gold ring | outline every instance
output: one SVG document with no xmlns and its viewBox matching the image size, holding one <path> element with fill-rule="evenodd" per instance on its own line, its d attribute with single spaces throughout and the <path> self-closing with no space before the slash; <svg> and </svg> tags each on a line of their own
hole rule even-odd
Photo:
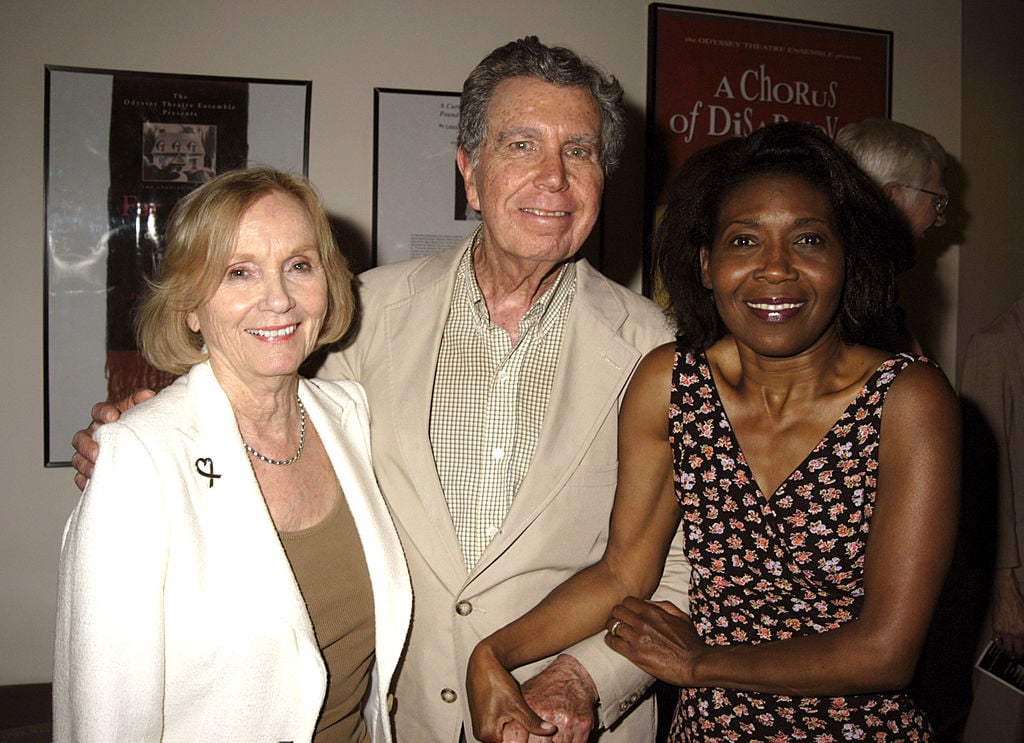
<svg viewBox="0 0 1024 743">
<path fill-rule="evenodd" d="M 615 637 L 620 637 L 617 633 L 619 626 L 623 623 L 622 620 L 616 620 L 612 625 L 609 631 L 609 634 Z"/>
</svg>

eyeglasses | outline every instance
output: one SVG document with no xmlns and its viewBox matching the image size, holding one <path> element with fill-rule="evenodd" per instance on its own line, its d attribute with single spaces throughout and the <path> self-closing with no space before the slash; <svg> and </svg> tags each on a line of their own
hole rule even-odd
<svg viewBox="0 0 1024 743">
<path fill-rule="evenodd" d="M 937 215 L 942 216 L 948 207 L 950 198 L 948 194 L 941 193 L 921 188 L 916 187 L 906 184 L 898 184 L 902 187 L 917 191 L 933 196 L 931 204 Z"/>
</svg>

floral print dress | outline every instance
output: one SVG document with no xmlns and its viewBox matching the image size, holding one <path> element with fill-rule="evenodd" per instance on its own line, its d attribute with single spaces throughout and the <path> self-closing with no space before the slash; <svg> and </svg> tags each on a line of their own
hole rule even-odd
<svg viewBox="0 0 1024 743">
<path fill-rule="evenodd" d="M 873 374 L 822 440 L 768 500 L 761 494 L 733 433 L 705 356 L 677 347 L 669 414 L 677 497 L 681 510 L 685 550 L 693 568 L 690 591 L 691 616 L 702 639 L 709 645 L 753 644 L 830 631 L 856 618 L 863 603 L 863 561 L 876 494 L 879 438 L 883 401 L 892 381 L 915 358 L 904 354 L 887 359 Z M 827 743 L 833 741 L 930 741 L 930 729 L 922 714 L 904 693 L 889 693 L 803 698 L 719 688 L 683 688 L 669 737 L 673 741 L 752 743 L 756 741 Z"/>
</svg>

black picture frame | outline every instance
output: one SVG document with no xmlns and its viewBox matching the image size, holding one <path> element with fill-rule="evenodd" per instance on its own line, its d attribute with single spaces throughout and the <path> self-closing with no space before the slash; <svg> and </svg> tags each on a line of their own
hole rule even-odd
<svg viewBox="0 0 1024 743">
<path fill-rule="evenodd" d="M 459 92 L 376 87 L 374 91 L 374 167 L 372 245 L 372 264 L 377 266 L 438 252 L 461 243 L 479 224 L 479 215 L 467 204 L 463 181 L 456 164 L 456 145 L 460 100 Z"/>
</svg>

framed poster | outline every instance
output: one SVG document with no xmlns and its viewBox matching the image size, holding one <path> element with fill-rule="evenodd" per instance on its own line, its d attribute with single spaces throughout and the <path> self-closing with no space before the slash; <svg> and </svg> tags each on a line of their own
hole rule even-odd
<svg viewBox="0 0 1024 743">
<path fill-rule="evenodd" d="M 479 225 L 480 215 L 467 204 L 463 181 L 456 164 L 456 154 L 460 100 L 460 93 L 374 88 L 374 153 L 373 264 L 378 265 L 429 255 L 459 244 Z"/>
<path fill-rule="evenodd" d="M 870 117 L 889 117 L 891 97 L 892 32 L 886 31 L 654 3 L 649 10 L 647 123 L 645 213 L 644 293 L 651 294 L 649 244 L 671 184 L 682 163 L 693 153 L 728 138 L 745 136 L 765 124 L 787 120 L 807 121 L 833 136 L 845 125 Z"/>
<path fill-rule="evenodd" d="M 180 198 L 218 173 L 250 165 L 266 165 L 307 174 L 311 82 L 303 81 L 248 79 L 47 66 L 45 89 L 45 379 L 44 461 L 47 466 L 70 465 L 70 437 L 87 422 L 89 407 L 98 400 L 117 400 L 140 388 L 158 389 L 170 382 L 169 376 L 147 365 L 134 342 L 133 313 L 144 287 L 162 258 L 164 230 L 169 213 Z"/>
</svg>

